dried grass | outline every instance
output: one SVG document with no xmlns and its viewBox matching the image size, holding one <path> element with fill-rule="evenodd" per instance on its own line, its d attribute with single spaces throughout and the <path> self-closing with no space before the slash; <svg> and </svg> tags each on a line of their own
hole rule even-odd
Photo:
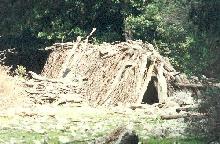
<svg viewBox="0 0 220 144">
<path fill-rule="evenodd" d="M 9 71 L 7 67 L 1 66 L 0 67 L 0 96 L 12 96 L 14 92 L 15 86 L 15 81 L 13 80 L 11 79 L 13 78 L 8 75 L 8 71 Z"/>
<path fill-rule="evenodd" d="M 22 89 L 22 88 L 18 83 L 18 79 L 14 77 L 10 76 L 9 75 L 9 68 L 4 66 L 0 65 L 0 109 L 6 109 L 4 108 L 14 107 L 16 105 L 20 105 L 23 100 L 24 100 L 24 96 L 21 95 Z"/>
</svg>

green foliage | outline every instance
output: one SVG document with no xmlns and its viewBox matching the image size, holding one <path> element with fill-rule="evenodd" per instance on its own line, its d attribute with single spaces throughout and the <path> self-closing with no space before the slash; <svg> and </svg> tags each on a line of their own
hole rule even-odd
<svg viewBox="0 0 220 144">
<path fill-rule="evenodd" d="M 176 68 L 189 74 L 206 72 L 209 67 L 217 64 L 220 59 L 220 44 L 219 40 L 220 34 L 220 1 L 216 0 L 207 1 L 203 0 L 197 0 L 193 1 L 185 0 L 152 0 L 148 1 L 136 0 L 112 0 L 104 1 L 98 0 L 94 1 L 86 0 L 61 0 L 56 2 L 47 0 L 31 1 L 19 0 L 21 1 L 7 0 L 3 0 L 0 7 L 1 11 L 0 35 L 2 36 L 1 41 L 6 41 L 7 45 L 12 45 L 13 39 L 19 39 L 18 47 L 29 48 L 33 45 L 41 44 L 45 45 L 57 42 L 73 41 L 78 36 L 86 36 L 94 27 L 97 28 L 93 41 L 99 43 L 104 42 L 123 41 L 127 39 L 139 39 L 150 42 L 157 46 L 162 54 L 169 57 Z M 220 66 L 215 69 L 220 72 Z M 36 43 L 32 44 L 34 40 Z"/>
<path fill-rule="evenodd" d="M 129 27 L 132 31 L 134 39 L 141 39 L 152 43 L 157 45 L 162 53 L 170 58 L 176 67 L 182 70 L 187 66 L 183 65 L 190 60 L 189 50 L 188 50 L 190 46 L 193 41 L 193 37 L 190 37 L 186 27 L 183 25 L 186 15 L 179 12 L 184 11 L 188 8 L 182 8 L 183 3 L 178 3 L 174 1 L 155 0 L 150 3 L 142 10 L 142 14 L 137 16 L 131 16 L 127 18 L 127 22 Z"/>
<path fill-rule="evenodd" d="M 202 74 L 207 67 L 219 60 L 219 56 L 216 52 L 220 53 L 219 48 L 217 45 L 216 41 L 219 40 L 219 31 L 220 31 L 219 24 L 220 21 L 218 15 L 217 6 L 220 6 L 220 2 L 214 1 L 210 2 L 200 1 L 199 0 L 192 2 L 184 0 L 177 1 L 175 0 L 165 1 L 167 0 L 152 0 L 151 2 L 147 3 L 147 5 L 141 9 L 139 15 L 131 15 L 126 18 L 126 22 L 128 27 L 132 32 L 133 39 L 141 39 L 149 42 L 154 44 L 158 47 L 160 52 L 164 55 L 169 57 L 176 68 L 189 74 Z M 218 37 L 213 38 L 212 34 L 218 35 Z M 211 31 L 207 30 L 207 26 L 210 27 Z M 207 21 L 207 19 L 211 19 L 211 21 Z M 201 11 L 204 9 L 205 7 L 205 11 Z"/>
<path fill-rule="evenodd" d="M 17 68 L 15 70 L 15 74 L 19 76 L 20 77 L 25 77 L 26 76 L 26 72 L 27 72 L 25 67 L 20 65 L 17 65 Z"/>
</svg>

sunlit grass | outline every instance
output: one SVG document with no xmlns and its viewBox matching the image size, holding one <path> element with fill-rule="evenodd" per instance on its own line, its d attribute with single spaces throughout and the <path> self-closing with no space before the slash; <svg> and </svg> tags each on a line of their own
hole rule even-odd
<svg viewBox="0 0 220 144">
<path fill-rule="evenodd" d="M 19 79 L 17 77 L 13 77 L 9 75 L 9 68 L 4 66 L 0 65 L 0 109 L 6 109 L 4 108 L 14 107 L 15 105 L 19 105 L 23 100 L 24 96 L 22 94 L 24 91 L 22 87 L 19 83 Z"/>
<path fill-rule="evenodd" d="M 38 141 L 44 143 L 46 143 L 45 142 L 49 144 L 57 144 L 59 143 L 58 138 L 58 136 L 62 134 L 61 132 L 57 131 L 47 131 L 47 133 L 41 134 L 34 132 L 22 130 L 17 129 L 13 129 L 9 128 L 11 129 L 4 129 L 0 130 L 0 142 L 5 142 L 15 141 L 17 143 L 28 144 L 36 142 L 34 141 Z"/>
<path fill-rule="evenodd" d="M 15 82 L 12 80 L 10 76 L 8 76 L 7 72 L 8 74 L 8 72 L 6 68 L 0 65 L 0 96 L 9 96 L 13 95 L 15 86 Z"/>
<path fill-rule="evenodd" d="M 15 140 L 19 143 L 32 143 L 37 141 L 46 143 L 51 144 L 60 144 L 59 137 L 64 135 L 64 133 L 63 133 L 60 131 L 47 131 L 47 132 L 43 134 L 39 134 L 39 133 L 22 130 L 12 129 L 3 129 L 5 130 L 0 130 L 0 142 L 8 142 L 14 140 Z M 203 138 L 159 138 L 154 138 L 153 137 L 146 139 L 140 138 L 140 140 L 141 144 L 204 144 L 208 142 Z M 71 136 L 76 140 L 69 143 L 83 143 L 82 141 L 86 142 L 88 140 L 93 140 L 98 136 L 103 136 L 103 133 L 100 133 L 95 136 L 91 137 L 86 137 L 85 139 L 77 140 L 77 138 L 82 138 L 79 132 L 79 135 Z M 66 136 L 70 136 L 70 134 L 65 134 L 65 135 Z"/>
</svg>

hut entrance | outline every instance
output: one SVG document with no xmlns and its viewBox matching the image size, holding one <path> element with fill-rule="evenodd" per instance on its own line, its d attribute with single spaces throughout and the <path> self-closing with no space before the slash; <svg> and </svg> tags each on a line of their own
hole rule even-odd
<svg viewBox="0 0 220 144">
<path fill-rule="evenodd" d="M 142 102 L 142 103 L 147 104 L 145 103 L 150 104 L 159 103 L 158 93 L 157 86 L 158 80 L 156 76 L 152 76 L 147 88 L 147 89 L 143 97 Z"/>
</svg>

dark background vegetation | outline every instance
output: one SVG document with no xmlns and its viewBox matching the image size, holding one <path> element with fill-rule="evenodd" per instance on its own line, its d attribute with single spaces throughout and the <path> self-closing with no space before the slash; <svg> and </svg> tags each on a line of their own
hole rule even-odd
<svg viewBox="0 0 220 144">
<path fill-rule="evenodd" d="M 130 0 L 1 0 L 0 5 L 0 48 L 4 49 L 16 47 L 20 55 L 26 55 L 27 59 L 30 59 L 25 61 L 15 57 L 17 64 L 22 64 L 31 70 L 35 66 L 41 68 L 45 60 L 47 53 L 38 52 L 38 48 L 43 48 L 57 42 L 63 42 L 75 40 L 77 36 L 84 36 L 90 32 L 94 26 L 97 30 L 92 41 L 96 43 L 119 41 L 124 41 L 130 39 L 135 40 L 140 39 L 152 43 L 164 55 L 169 57 L 176 69 L 189 74 L 204 74 L 209 77 L 219 77 L 220 69 L 219 63 L 220 59 L 220 0 Z"/>
</svg>

